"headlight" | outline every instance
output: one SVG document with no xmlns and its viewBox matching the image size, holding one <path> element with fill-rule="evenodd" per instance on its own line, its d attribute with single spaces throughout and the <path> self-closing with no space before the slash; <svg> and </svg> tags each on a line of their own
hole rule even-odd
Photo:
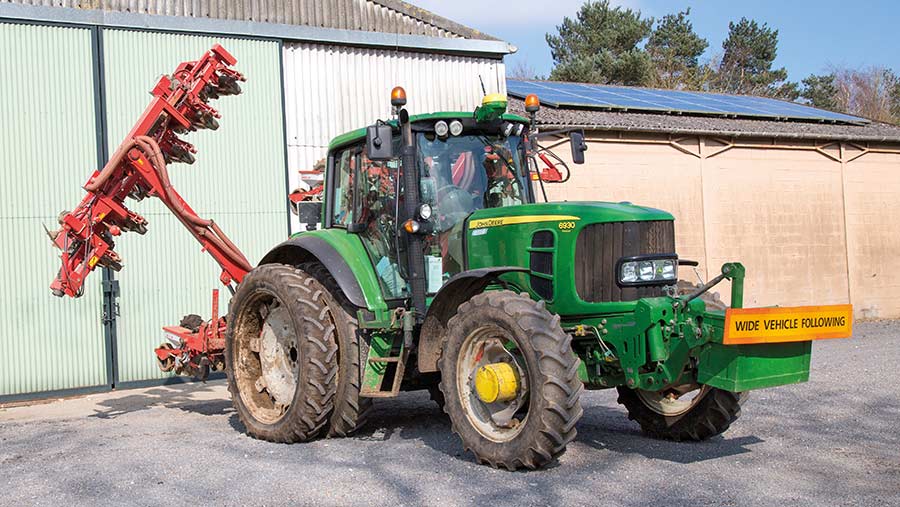
<svg viewBox="0 0 900 507">
<path fill-rule="evenodd" d="M 418 214 L 421 219 L 426 221 L 430 219 L 433 211 L 431 205 L 427 203 L 421 203 L 418 209 Z"/>
<path fill-rule="evenodd" d="M 449 129 L 448 124 L 442 120 L 435 123 L 435 132 L 438 136 L 442 138 L 447 136 Z"/>
<path fill-rule="evenodd" d="M 455 120 L 450 123 L 449 127 L 451 135 L 455 136 L 459 136 L 463 131 L 463 124 L 459 120 Z"/>
<path fill-rule="evenodd" d="M 633 262 L 622 263 L 620 279 L 623 283 L 632 283 L 638 281 L 637 268 L 637 263 Z"/>
<path fill-rule="evenodd" d="M 665 284 L 673 282 L 677 279 L 677 258 L 673 256 L 662 258 L 647 258 L 648 256 L 640 256 L 643 258 L 626 258 L 619 261 L 618 280 L 620 285 L 656 285 Z"/>
<path fill-rule="evenodd" d="M 641 281 L 650 281 L 654 279 L 653 263 L 649 261 L 645 261 L 638 263 L 638 276 Z"/>
</svg>

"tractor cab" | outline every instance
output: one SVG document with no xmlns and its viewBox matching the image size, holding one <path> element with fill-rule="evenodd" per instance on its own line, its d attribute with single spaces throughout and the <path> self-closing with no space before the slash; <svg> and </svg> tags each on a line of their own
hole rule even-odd
<svg viewBox="0 0 900 507">
<path fill-rule="evenodd" d="M 474 112 L 443 112 L 410 116 L 402 107 L 405 103 L 405 91 L 398 87 L 391 94 L 396 118 L 339 136 L 331 144 L 327 161 L 323 222 L 325 228 L 342 228 L 360 238 L 373 265 L 385 300 L 399 300 L 413 297 L 410 275 L 419 268 L 424 276 L 424 295 L 430 298 L 453 276 L 465 270 L 465 226 L 467 219 L 480 210 L 531 204 L 535 202 L 532 165 L 528 160 L 533 148 L 533 123 L 521 116 L 506 113 L 506 97 L 498 94 L 489 94 Z M 419 243 L 411 257 L 410 237 Z"/>
</svg>

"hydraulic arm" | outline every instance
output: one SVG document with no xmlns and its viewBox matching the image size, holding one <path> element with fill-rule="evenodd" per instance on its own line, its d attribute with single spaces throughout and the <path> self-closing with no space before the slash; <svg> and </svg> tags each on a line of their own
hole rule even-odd
<svg viewBox="0 0 900 507">
<path fill-rule="evenodd" d="M 62 266 L 50 287 L 54 295 L 80 297 L 85 279 L 98 265 L 120 270 L 124 261 L 115 250 L 114 238 L 127 231 L 145 234 L 148 223 L 143 217 L 127 208 L 124 203 L 126 196 L 139 201 L 148 196 L 158 197 L 194 236 L 222 268 L 221 281 L 228 286 L 233 282 L 239 282 L 252 267 L 246 258 L 213 221 L 199 217 L 172 186 L 166 165 L 173 162 L 194 163 L 195 148 L 177 136 L 201 129 L 217 129 L 219 113 L 208 104 L 221 96 L 239 94 L 243 76 L 230 68 L 237 60 L 217 43 L 197 61 L 181 63 L 171 76 L 163 76 L 152 90 L 153 100 L 126 138 L 102 169 L 95 172 L 84 186 L 87 194 L 73 211 L 60 213 L 60 229 L 48 233 L 54 243 L 61 251 Z"/>
<path fill-rule="evenodd" d="M 181 63 L 171 76 L 163 76 L 152 90 L 153 100 L 126 138 L 102 169 L 94 172 L 84 187 L 88 193 L 73 211 L 60 213 L 60 229 L 48 233 L 61 252 L 62 265 L 51 287 L 53 295 L 77 297 L 83 294 L 85 278 L 99 265 L 119 271 L 123 265 L 122 257 L 114 250 L 114 238 L 128 231 L 146 234 L 148 223 L 143 217 L 127 208 L 124 203 L 126 196 L 138 201 L 150 196 L 159 198 L 200 243 L 222 268 L 220 279 L 230 289 L 232 283 L 239 283 L 252 267 L 241 252 L 213 221 L 199 217 L 173 187 L 168 173 L 167 164 L 177 162 L 193 164 L 195 148 L 177 136 L 201 129 L 217 129 L 219 113 L 208 104 L 212 99 L 241 93 L 239 82 L 246 79 L 231 68 L 237 60 L 217 43 L 197 61 Z M 204 323 L 198 316 L 187 316 L 179 325 L 164 328 L 169 342 L 155 350 L 160 366 L 164 371 L 193 374 L 205 378 L 209 371 L 223 368 L 225 318 L 218 316 L 218 291 L 213 292 L 213 319 Z"/>
</svg>

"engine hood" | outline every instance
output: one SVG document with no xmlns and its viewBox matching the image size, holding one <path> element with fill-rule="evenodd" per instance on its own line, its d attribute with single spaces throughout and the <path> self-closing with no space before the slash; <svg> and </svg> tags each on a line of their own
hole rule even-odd
<svg viewBox="0 0 900 507">
<path fill-rule="evenodd" d="M 583 202 L 557 202 L 529 204 L 477 210 L 469 218 L 469 229 L 528 223 L 559 221 L 580 221 L 584 223 L 674 220 L 673 216 L 665 211 L 624 202 L 618 203 L 585 201 Z"/>
</svg>

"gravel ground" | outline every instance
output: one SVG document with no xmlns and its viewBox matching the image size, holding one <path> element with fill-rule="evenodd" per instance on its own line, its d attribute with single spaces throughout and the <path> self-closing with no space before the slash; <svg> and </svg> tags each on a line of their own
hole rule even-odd
<svg viewBox="0 0 900 507">
<path fill-rule="evenodd" d="M 578 428 L 578 437 L 558 463 L 543 471 L 510 473 L 476 465 L 449 429 L 449 424 L 425 393 L 406 393 L 398 399 L 380 401 L 369 425 L 359 436 L 295 445 L 269 444 L 243 435 L 223 381 L 125 391 L 24 407 L 0 409 L 0 505 L 164 504 L 267 505 L 625 505 L 644 506 L 656 503 L 671 505 L 900 505 L 900 389 L 897 385 L 900 321 L 859 323 L 853 340 L 820 341 L 814 347 L 812 379 L 810 383 L 753 392 L 740 420 L 724 435 L 702 443 L 673 443 L 648 439 L 625 417 L 612 392 L 587 392 L 583 399 L 585 414 Z"/>
</svg>

